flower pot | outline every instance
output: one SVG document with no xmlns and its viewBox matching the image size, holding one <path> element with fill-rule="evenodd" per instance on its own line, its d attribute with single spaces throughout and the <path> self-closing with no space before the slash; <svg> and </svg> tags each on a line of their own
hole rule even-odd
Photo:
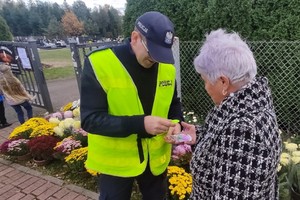
<svg viewBox="0 0 300 200">
<path fill-rule="evenodd" d="M 50 160 L 39 160 L 33 159 L 33 160 L 37 165 L 38 166 L 44 166 L 50 163 Z"/>
<path fill-rule="evenodd" d="M 17 156 L 17 160 L 20 161 L 26 161 L 31 159 L 32 157 L 30 153 L 25 154 L 20 156 Z"/>
</svg>

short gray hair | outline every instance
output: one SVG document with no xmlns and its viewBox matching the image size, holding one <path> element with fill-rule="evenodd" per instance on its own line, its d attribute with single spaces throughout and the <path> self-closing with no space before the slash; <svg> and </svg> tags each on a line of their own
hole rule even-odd
<svg viewBox="0 0 300 200">
<path fill-rule="evenodd" d="M 257 72 L 257 66 L 252 52 L 247 44 L 241 38 L 237 33 L 226 33 L 226 31 L 222 29 L 219 29 L 214 31 L 207 35 L 203 45 L 200 49 L 199 55 L 194 59 L 194 65 L 197 72 L 202 75 L 206 76 L 211 83 L 215 83 L 215 82 L 221 75 L 228 77 L 232 83 L 244 82 L 246 83 L 252 80 L 256 76 Z"/>
</svg>

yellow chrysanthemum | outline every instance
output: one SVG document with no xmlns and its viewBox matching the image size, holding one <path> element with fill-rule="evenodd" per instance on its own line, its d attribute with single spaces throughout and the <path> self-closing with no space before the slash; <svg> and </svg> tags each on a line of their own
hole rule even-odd
<svg viewBox="0 0 300 200">
<path fill-rule="evenodd" d="M 169 187 L 171 194 L 176 196 L 178 199 L 183 200 L 187 198 L 191 192 L 192 188 L 192 178 L 190 174 L 185 172 L 185 170 L 184 169 L 177 166 L 170 166 L 169 165 L 167 174 L 168 174 L 170 186 Z"/>
<path fill-rule="evenodd" d="M 13 130 L 9 136 L 9 140 L 10 139 L 21 136 L 21 137 L 25 138 L 29 138 L 29 136 L 35 128 L 41 125 L 49 123 L 48 122 L 46 119 L 38 117 L 33 117 L 35 118 L 31 118 L 21 125 L 17 127 Z"/>
<path fill-rule="evenodd" d="M 29 126 L 33 128 L 34 128 L 41 125 L 46 124 L 49 122 L 45 119 L 40 117 L 34 117 L 36 118 L 31 118 L 28 120 L 23 124 L 22 123 L 22 127 L 23 125 L 25 126 Z"/>
<path fill-rule="evenodd" d="M 12 139 L 16 137 L 22 136 L 24 138 L 28 139 L 30 134 L 31 133 L 33 129 L 31 127 L 27 126 L 19 126 L 17 127 L 12 131 L 8 137 L 10 139 Z"/>
<path fill-rule="evenodd" d="M 72 107 L 73 102 L 70 102 L 68 103 L 61 108 L 61 111 L 66 111 L 71 109 Z"/>
<path fill-rule="evenodd" d="M 30 138 L 41 136 L 48 135 L 54 135 L 54 127 L 57 125 L 50 123 L 46 123 L 48 124 L 44 124 L 34 128 L 31 134 L 30 133 Z"/>
<path fill-rule="evenodd" d="M 90 169 L 86 169 L 88 173 L 92 175 L 93 176 L 98 176 L 100 173 L 96 171 Z"/>
<path fill-rule="evenodd" d="M 71 154 L 66 157 L 65 156 L 65 161 L 68 163 L 72 163 L 78 161 L 85 162 L 87 154 L 88 148 L 86 147 L 81 147 L 83 148 L 76 149 L 71 152 Z"/>
</svg>

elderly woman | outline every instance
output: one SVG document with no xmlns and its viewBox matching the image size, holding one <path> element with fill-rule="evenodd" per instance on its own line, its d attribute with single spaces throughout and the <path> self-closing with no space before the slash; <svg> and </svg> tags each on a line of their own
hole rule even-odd
<svg viewBox="0 0 300 200">
<path fill-rule="evenodd" d="M 260 77 L 256 77 L 257 71 L 257 66 L 253 54 L 250 49 L 237 33 L 226 33 L 223 29 L 219 29 L 208 34 L 199 54 L 194 61 L 195 68 L 204 82 L 206 91 L 213 101 L 215 106 L 209 113 L 203 126 L 195 127 L 186 123 L 182 123 L 186 133 L 191 135 L 195 142 L 193 156 L 191 162 L 191 168 L 193 179 L 193 186 L 191 199 L 218 199 L 222 200 L 229 199 L 252 199 L 271 200 L 278 199 L 278 188 L 277 184 L 276 171 L 281 151 L 281 141 L 267 78 Z"/>
</svg>

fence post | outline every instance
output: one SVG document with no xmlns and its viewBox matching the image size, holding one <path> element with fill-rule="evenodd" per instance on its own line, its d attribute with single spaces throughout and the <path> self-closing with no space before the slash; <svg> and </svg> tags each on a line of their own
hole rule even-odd
<svg viewBox="0 0 300 200">
<path fill-rule="evenodd" d="M 81 83 L 81 79 L 80 79 L 82 71 L 81 60 L 80 61 L 79 51 L 77 45 L 78 44 L 74 41 L 72 41 L 68 44 L 70 44 L 71 56 L 76 77 L 79 90 L 80 93 Z"/>
<path fill-rule="evenodd" d="M 49 112 L 53 112 L 53 108 L 49 93 L 46 81 L 44 75 L 43 70 L 40 59 L 37 49 L 37 46 L 36 41 L 30 41 L 28 42 L 29 50 L 29 57 L 32 62 L 32 66 L 35 79 L 36 79 L 37 87 L 41 88 L 40 89 L 40 91 L 46 110 Z"/>
<path fill-rule="evenodd" d="M 181 81 L 180 64 L 180 44 L 179 39 L 180 38 L 176 37 L 175 36 L 172 48 L 174 58 L 175 62 L 175 64 L 174 64 L 176 68 L 176 76 L 177 88 L 178 96 L 181 100 Z"/>
</svg>

